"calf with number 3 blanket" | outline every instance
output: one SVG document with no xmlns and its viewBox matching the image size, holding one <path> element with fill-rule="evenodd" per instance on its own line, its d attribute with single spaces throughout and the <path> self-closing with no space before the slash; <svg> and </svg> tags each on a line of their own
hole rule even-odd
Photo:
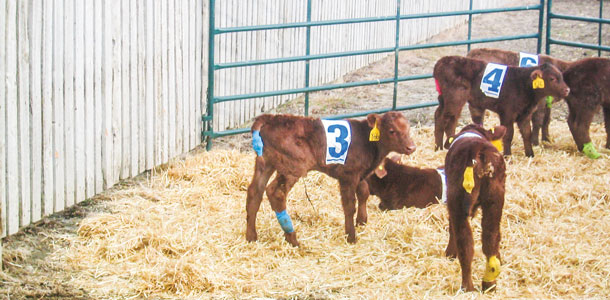
<svg viewBox="0 0 610 300">
<path fill-rule="evenodd" d="M 263 193 L 266 192 L 271 206 L 284 233 L 285 239 L 294 246 L 299 246 L 291 219 L 286 209 L 286 196 L 298 179 L 306 175 L 308 171 L 315 170 L 325 173 L 339 181 L 342 205 L 345 217 L 345 232 L 349 243 L 356 243 L 354 216 L 356 209 L 356 193 L 357 185 L 378 166 L 387 154 L 393 151 L 403 154 L 412 154 L 416 147 L 410 136 L 410 127 L 408 121 L 400 112 L 389 112 L 382 115 L 370 114 L 363 120 L 352 119 L 335 121 L 290 115 L 262 115 L 256 118 L 252 127 L 252 146 L 256 153 L 255 168 L 252 181 L 248 188 L 246 204 L 247 218 L 246 240 L 251 241 L 257 240 L 256 225 L 256 216 L 262 200 Z M 358 201 L 356 223 L 367 223 L 366 200 Z M 275 178 L 268 186 L 267 183 L 274 172 L 278 172 Z"/>
<path fill-rule="evenodd" d="M 448 148 L 450 144 L 448 138 L 454 135 L 458 119 L 464 106 L 467 102 L 471 111 L 483 111 L 487 109 L 496 112 L 499 116 L 501 125 L 506 127 L 507 131 L 503 138 L 504 150 L 504 155 L 511 155 L 511 145 L 514 133 L 513 123 L 517 123 L 522 136 L 526 155 L 530 157 L 534 156 L 531 141 L 531 117 L 539 102 L 548 96 L 559 98 L 564 98 L 568 95 L 570 90 L 564 81 L 562 74 L 554 65 L 546 63 L 540 66 L 528 67 L 515 67 L 491 63 L 459 56 L 446 56 L 436 62 L 433 74 L 437 88 L 439 105 L 435 112 L 435 149 Z M 472 114 L 472 121 L 477 124 L 483 124 L 483 114 Z M 447 139 L 443 145 L 443 134 Z"/>
</svg>

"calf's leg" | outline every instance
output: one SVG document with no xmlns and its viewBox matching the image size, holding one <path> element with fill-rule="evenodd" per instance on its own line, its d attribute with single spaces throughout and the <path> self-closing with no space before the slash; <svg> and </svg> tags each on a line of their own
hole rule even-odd
<svg viewBox="0 0 610 300">
<path fill-rule="evenodd" d="M 595 111 L 596 110 L 587 110 L 582 108 L 573 108 L 571 105 L 568 116 L 568 124 L 574 140 L 577 145 L 579 151 L 582 151 L 584 145 L 592 141 L 589 134 L 589 130 Z"/>
<path fill-rule="evenodd" d="M 266 164 L 264 158 L 261 156 L 257 156 L 255 163 L 255 170 L 252 181 L 248 188 L 246 203 L 247 220 L 246 237 L 247 241 L 251 242 L 257 240 L 256 223 L 256 216 L 261 204 L 263 193 L 270 177 L 275 170 L 273 167 Z"/>
<path fill-rule="evenodd" d="M 530 124 L 531 118 L 528 117 L 521 120 L 518 122 L 518 126 L 523 139 L 525 152 L 526 156 L 531 157 L 535 156 L 534 155 L 534 154 L 531 141 L 531 129 Z"/>
<path fill-rule="evenodd" d="M 482 219 L 481 223 L 482 229 L 482 250 L 486 257 L 486 270 L 482 282 L 482 291 L 495 289 L 496 282 L 496 278 L 500 271 L 500 259 L 499 246 L 501 238 L 500 225 L 504 200 L 504 192 L 501 188 L 482 192 L 481 197 L 487 200 L 481 204 L 482 212 Z"/>
<path fill-rule="evenodd" d="M 356 194 L 358 201 L 358 207 L 356 221 L 356 225 L 362 225 L 366 224 L 368 220 L 368 216 L 366 206 L 367 201 L 370 194 L 369 188 L 367 182 L 363 180 L 359 182 L 357 187 Z"/>
<path fill-rule="evenodd" d="M 435 144 L 435 150 L 439 150 L 443 149 L 443 137 L 446 120 L 444 118 L 443 108 L 442 104 L 436 108 L 435 113 L 435 126 L 434 130 Z"/>
<path fill-rule="evenodd" d="M 352 244 L 356 242 L 356 237 L 354 223 L 354 215 L 356 211 L 355 203 L 356 199 L 355 194 L 358 181 L 359 180 L 349 179 L 340 180 L 340 190 L 342 205 L 345 217 L 345 232 L 347 235 L 347 241 Z"/>
<path fill-rule="evenodd" d="M 604 107 L 604 125 L 606 128 L 606 148 L 609 149 L 610 149 L 610 106 L 606 107 Z"/>
<path fill-rule="evenodd" d="M 483 125 L 485 109 L 478 108 L 471 105 L 470 107 L 469 105 L 469 110 L 471 115 L 471 119 L 473 123 L 481 125 Z"/>
<path fill-rule="evenodd" d="M 286 197 L 291 188 L 292 188 L 299 178 L 295 176 L 282 174 L 277 174 L 276 178 L 270 183 L 266 190 L 270 203 L 271 207 L 277 215 L 278 214 L 284 212 L 285 214 L 286 206 Z M 300 245 L 297 240 L 296 233 L 294 230 L 287 232 L 283 227 L 286 241 L 296 247 Z M 290 220 L 288 215 L 288 220 Z"/>
<path fill-rule="evenodd" d="M 531 122 L 532 125 L 531 138 L 530 140 L 532 145 L 536 146 L 539 145 L 539 136 L 541 129 L 542 129 L 545 116 L 545 112 L 543 104 L 546 102 L 541 102 L 537 107 L 535 111 L 533 112 Z"/>
<path fill-rule="evenodd" d="M 542 141 L 548 142 L 552 142 L 551 141 L 549 130 L 549 127 L 551 119 L 551 108 L 545 105 L 544 108 L 544 116 L 542 124 Z"/>
<path fill-rule="evenodd" d="M 514 121 L 512 120 L 502 120 L 502 118 L 500 124 L 506 127 L 506 132 L 504 136 L 503 137 L 503 141 L 504 155 L 506 156 L 511 155 L 511 146 L 514 134 L 514 127 L 513 125 Z"/>
<path fill-rule="evenodd" d="M 449 258 L 454 259 L 457 257 L 457 248 L 455 235 L 453 232 L 453 227 L 451 222 L 449 222 L 449 241 L 447 247 L 445 251 L 445 256 Z"/>
<path fill-rule="evenodd" d="M 474 250 L 473 247 L 474 242 L 471 229 L 468 218 L 462 215 L 461 217 L 455 216 L 452 218 L 450 212 L 450 221 L 452 224 L 453 234 L 456 240 L 457 255 L 460 263 L 462 276 L 462 289 L 468 292 L 475 290 L 471 276 L 472 271 L 471 268 Z"/>
</svg>

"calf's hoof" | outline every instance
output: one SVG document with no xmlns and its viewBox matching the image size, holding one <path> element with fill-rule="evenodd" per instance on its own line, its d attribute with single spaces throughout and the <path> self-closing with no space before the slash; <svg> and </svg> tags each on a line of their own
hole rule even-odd
<svg viewBox="0 0 610 300">
<path fill-rule="evenodd" d="M 496 281 L 489 282 L 483 281 L 482 282 L 482 291 L 485 292 L 492 292 L 496 290 Z"/>
<path fill-rule="evenodd" d="M 297 241 L 296 232 L 293 232 L 289 233 L 285 233 L 285 240 L 292 245 L 292 246 L 297 247 L 299 246 L 299 242 Z"/>
<path fill-rule="evenodd" d="M 351 244 L 355 244 L 357 240 L 355 234 L 348 234 L 347 241 L 347 242 Z"/>
<path fill-rule="evenodd" d="M 246 240 L 249 242 L 255 242 L 257 239 L 257 233 L 255 232 L 246 232 Z"/>
<path fill-rule="evenodd" d="M 363 218 L 357 218 L 356 220 L 356 224 L 357 226 L 361 226 L 366 225 L 367 221 L 367 218 L 365 217 Z"/>
<path fill-rule="evenodd" d="M 445 256 L 448 258 L 452 259 L 456 259 L 457 258 L 457 254 L 455 250 L 453 249 L 447 248 L 445 252 Z"/>
</svg>

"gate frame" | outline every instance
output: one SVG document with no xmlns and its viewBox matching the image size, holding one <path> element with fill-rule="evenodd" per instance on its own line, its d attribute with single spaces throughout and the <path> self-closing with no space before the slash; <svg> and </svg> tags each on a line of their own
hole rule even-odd
<svg viewBox="0 0 610 300">
<path fill-rule="evenodd" d="M 591 49 L 598 50 L 598 56 L 601 56 L 601 51 L 610 51 L 610 46 L 602 46 L 601 41 L 602 24 L 610 24 L 610 19 L 603 19 L 603 0 L 599 1 L 600 5 L 599 10 L 599 18 L 583 17 L 561 14 L 552 13 L 552 0 L 547 0 L 546 40 L 546 47 L 545 52 L 548 56 L 550 53 L 550 48 L 551 44 L 554 44 L 572 47 Z M 561 19 L 565 20 L 589 22 L 599 24 L 598 29 L 598 45 L 554 39 L 551 36 L 552 25 L 551 19 Z"/>
<path fill-rule="evenodd" d="M 249 132 L 250 128 L 244 128 L 220 131 L 214 131 L 213 127 L 214 111 L 214 104 L 223 102 L 265 97 L 304 93 L 304 115 L 309 116 L 309 93 L 319 91 L 370 85 L 394 83 L 392 107 L 340 115 L 333 115 L 324 118 L 331 119 L 338 119 L 364 116 L 371 113 L 383 113 L 389 111 L 398 111 L 416 109 L 438 105 L 437 100 L 399 107 L 396 106 L 398 82 L 432 78 L 432 74 L 425 74 L 405 76 L 398 76 L 398 56 L 401 51 L 452 46 L 467 45 L 469 51 L 472 44 L 534 38 L 538 39 L 537 44 L 537 53 L 541 53 L 542 32 L 544 17 L 544 0 L 540 0 L 540 4 L 534 5 L 472 10 L 473 0 L 469 0 L 469 9 L 460 11 L 412 14 L 404 15 L 400 13 L 401 0 L 397 0 L 396 15 L 389 16 L 330 20 L 311 21 L 311 0 L 307 0 L 307 17 L 306 22 L 220 28 L 215 28 L 215 0 L 210 0 L 209 13 L 208 87 L 207 92 L 207 112 L 202 117 L 203 124 L 202 141 L 207 141 L 206 149 L 210 150 L 212 146 L 212 140 L 217 137 L 239 134 Z M 273 30 L 306 27 L 306 55 L 289 57 L 226 63 L 217 63 L 214 56 L 215 48 L 215 37 L 221 34 L 265 30 Z M 290 89 L 224 96 L 214 96 L 214 77 L 215 71 L 223 69 L 291 62 L 305 61 L 305 82 L 303 88 Z M 311 27 L 374 22 L 383 22 L 386 21 L 395 21 L 395 47 L 318 54 L 310 55 L 310 49 Z M 394 52 L 394 76 L 391 78 L 315 86 L 311 87 L 309 77 L 310 60 L 312 60 L 371 54 L 388 53 Z M 400 46 L 400 21 L 405 20 L 453 16 L 468 15 L 468 40 Z M 537 33 L 477 39 L 471 39 L 472 15 L 529 10 L 539 10 L 539 21 Z"/>
</svg>

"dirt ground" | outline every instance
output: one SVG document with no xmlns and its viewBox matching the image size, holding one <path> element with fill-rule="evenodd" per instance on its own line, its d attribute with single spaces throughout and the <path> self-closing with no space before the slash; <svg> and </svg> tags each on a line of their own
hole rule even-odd
<svg viewBox="0 0 610 300">
<path fill-rule="evenodd" d="M 18 233 L 3 239 L 3 269 L 0 273 L 0 299 L 93 299 L 87 286 L 76 286 L 70 281 L 75 271 L 57 254 L 70 246 L 67 237 L 75 235 L 81 220 L 92 213 L 108 211 L 111 205 L 108 195 L 125 186 L 147 179 L 150 174 L 146 173 L 129 181 L 123 182 L 112 189 L 69 209 L 62 213 L 50 216 L 35 224 L 24 228 Z M 391 107 L 393 85 L 387 84 L 321 92 L 311 95 L 311 115 L 320 116 Z M 538 21 L 535 13 L 520 12 L 479 16 L 474 19 L 473 38 L 509 35 L 536 30 Z M 401 76 L 430 73 L 436 60 L 444 55 L 464 55 L 467 47 L 461 46 L 401 52 L 399 63 Z M 403 82 L 398 85 L 398 106 L 436 100 L 436 93 L 433 81 L 429 80 Z M 591 43 L 597 43 L 597 25 L 555 20 L 553 24 L 553 37 Z M 348 82 L 392 77 L 394 58 L 391 56 L 371 65 L 346 75 L 337 81 Z M 555 0 L 554 12 L 594 17 L 598 14 L 599 1 L 587 0 Z M 493 47 L 517 51 L 536 52 L 536 40 L 520 40 L 476 45 L 472 47 Z M 551 55 L 568 60 L 597 55 L 597 51 L 578 49 L 552 45 Z M 421 126 L 430 126 L 433 121 L 433 107 L 405 112 L 412 123 Z M 246 149 L 250 141 L 248 134 L 214 140 L 215 147 Z M 461 26 L 434 37 L 431 41 L 462 40 L 466 35 L 466 26 Z M 277 108 L 276 112 L 302 113 L 302 98 Z M 565 103 L 556 103 L 553 112 L 553 122 L 564 122 L 567 114 Z M 610 32 L 606 29 L 601 40 L 610 42 Z M 464 115 L 459 126 L 465 124 L 470 118 Z M 604 13 L 610 17 L 610 5 Z M 528 1 L 534 5 L 540 1 Z M 190 154 L 200 152 L 201 147 Z M 118 298 L 109 294 L 107 298 Z"/>
</svg>

